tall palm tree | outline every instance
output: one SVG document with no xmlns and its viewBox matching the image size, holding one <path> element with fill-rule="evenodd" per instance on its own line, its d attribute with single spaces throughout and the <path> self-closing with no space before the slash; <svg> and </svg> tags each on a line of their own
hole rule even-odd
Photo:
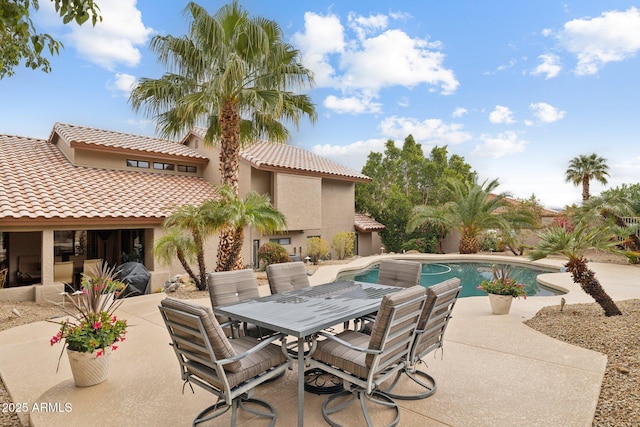
<svg viewBox="0 0 640 427">
<path fill-rule="evenodd" d="M 594 154 L 588 155 L 581 155 L 573 159 L 569 162 L 569 166 L 565 173 L 565 180 L 572 183 L 576 186 L 582 185 L 582 196 L 583 202 L 590 198 L 590 180 L 595 179 L 604 185 L 607 185 L 608 170 L 608 166 L 605 159 Z"/>
<path fill-rule="evenodd" d="M 588 268 L 585 253 L 588 249 L 602 250 L 622 254 L 634 259 L 637 254 L 620 252 L 617 248 L 618 242 L 615 238 L 620 231 L 614 225 L 602 224 L 595 226 L 585 221 L 581 221 L 572 229 L 556 226 L 552 226 L 540 234 L 540 241 L 533 250 L 528 253 L 529 259 L 538 260 L 553 254 L 564 255 L 569 260 L 565 265 L 573 280 L 602 307 L 607 317 L 622 314 L 620 310 L 615 303 L 602 287 L 594 272 Z"/>
<path fill-rule="evenodd" d="M 290 134 L 283 122 L 291 122 L 297 127 L 301 118 L 305 116 L 315 123 L 316 114 L 314 105 L 307 94 L 296 94 L 291 90 L 302 90 L 313 85 L 312 73 L 300 63 L 300 52 L 284 41 L 283 32 L 276 22 L 263 18 L 252 18 L 235 0 L 221 8 L 213 15 L 209 15 L 205 9 L 193 2 L 187 4 L 185 11 L 189 18 L 189 34 L 181 37 L 157 35 L 152 39 L 150 47 L 169 70 L 160 79 L 142 78 L 131 94 L 130 101 L 134 111 L 142 111 L 157 120 L 157 129 L 163 137 L 178 137 L 198 125 L 206 128 L 205 145 L 219 145 L 222 184 L 228 184 L 238 195 L 239 155 L 241 148 L 261 138 L 280 143 L 285 142 Z M 218 256 L 228 257 L 232 250 L 234 231 L 229 229 L 221 232 Z"/>
<path fill-rule="evenodd" d="M 201 206 L 187 205 L 183 205 L 176 208 L 171 215 L 165 218 L 163 225 L 165 229 L 175 228 L 184 230 L 191 234 L 192 241 L 195 249 L 199 273 L 195 280 L 196 285 L 199 290 L 206 290 L 207 285 L 206 276 L 206 270 L 204 250 L 204 243 L 207 237 L 217 230 L 220 230 L 225 224 L 224 219 L 216 215 L 211 209 L 210 204 L 204 202 Z"/>
<path fill-rule="evenodd" d="M 508 230 L 516 220 L 520 221 L 520 217 L 507 217 L 504 213 L 507 205 L 505 199 L 508 193 L 492 194 L 499 185 L 499 180 L 485 181 L 479 185 L 476 178 L 472 181 L 465 181 L 457 179 L 449 179 L 446 183 L 445 191 L 449 200 L 445 205 L 433 206 L 423 205 L 415 207 L 407 226 L 408 232 L 412 232 L 416 229 L 426 225 L 442 227 L 459 231 L 461 238 L 458 251 L 462 254 L 478 253 L 480 245 L 478 237 L 483 230 L 490 229 Z M 523 222 L 532 221 L 522 217 Z"/>
<path fill-rule="evenodd" d="M 204 206 L 206 210 L 223 219 L 225 223 L 233 230 L 233 245 L 228 256 L 223 257 L 219 256 L 216 271 L 226 271 L 243 268 L 242 249 L 242 243 L 244 239 L 244 231 L 247 225 L 262 233 L 272 233 L 286 228 L 286 219 L 284 215 L 272 206 L 270 199 L 267 195 L 261 195 L 256 192 L 249 192 L 244 199 L 240 199 L 229 186 L 225 185 L 217 189 L 222 198 L 219 202 L 208 202 L 210 207 Z"/>
<path fill-rule="evenodd" d="M 186 234 L 178 227 L 173 227 L 166 230 L 165 234 L 155 241 L 153 251 L 155 257 L 165 264 L 171 264 L 174 258 L 177 258 L 184 269 L 195 283 L 198 284 L 200 280 L 190 267 L 190 263 L 196 258 L 197 252 L 193 239 Z"/>
</svg>

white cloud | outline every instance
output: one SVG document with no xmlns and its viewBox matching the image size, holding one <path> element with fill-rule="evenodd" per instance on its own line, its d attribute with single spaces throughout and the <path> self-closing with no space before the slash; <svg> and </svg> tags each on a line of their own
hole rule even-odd
<svg viewBox="0 0 640 427">
<path fill-rule="evenodd" d="M 558 56 L 554 54 L 544 54 L 537 57 L 542 61 L 530 74 L 537 75 L 545 75 L 545 79 L 550 79 L 555 77 L 559 74 L 563 67 L 559 64 L 560 60 Z"/>
<path fill-rule="evenodd" d="M 452 117 L 457 118 L 462 117 L 462 116 L 467 114 L 468 112 L 469 111 L 465 108 L 459 107 L 457 108 L 456 108 L 452 114 Z"/>
<path fill-rule="evenodd" d="M 377 31 L 386 29 L 388 25 L 388 17 L 380 14 L 367 17 L 359 16 L 352 12 L 348 16 L 349 25 L 356 33 L 359 39 L 361 40 L 365 39 L 368 34 L 373 34 Z"/>
<path fill-rule="evenodd" d="M 515 123 L 513 118 L 513 114 L 509 108 L 501 105 L 497 105 L 493 111 L 489 115 L 489 122 L 496 124 L 510 124 Z"/>
<path fill-rule="evenodd" d="M 314 72 L 314 76 L 315 82 L 318 87 L 331 87 L 335 85 L 334 78 L 335 70 L 330 61 L 330 55 L 342 53 L 345 48 L 344 30 L 339 18 L 335 15 L 320 16 L 312 12 L 306 12 L 304 16 L 305 26 L 305 33 L 295 33 L 293 37 L 294 44 L 302 51 L 302 60 L 305 66 Z"/>
<path fill-rule="evenodd" d="M 380 112 L 382 104 L 374 102 L 372 102 L 372 98 L 363 96 L 357 97 L 347 97 L 339 98 L 333 95 L 328 95 L 322 103 L 325 107 L 338 113 L 349 113 L 353 114 L 370 113 L 375 113 Z"/>
<path fill-rule="evenodd" d="M 495 159 L 508 155 L 524 151 L 528 141 L 520 139 L 516 133 L 512 131 L 507 131 L 494 136 L 483 134 L 480 138 L 483 142 L 477 146 L 471 154 L 483 157 L 491 157 Z"/>
<path fill-rule="evenodd" d="M 305 30 L 293 36 L 294 44 L 300 48 L 304 65 L 313 71 L 317 88 L 327 87 L 340 90 L 350 98 L 375 98 L 380 90 L 387 87 L 400 86 L 411 88 L 423 84 L 446 95 L 455 92 L 459 84 L 453 71 L 444 67 L 445 56 L 441 51 L 441 42 L 430 42 L 428 38 L 412 38 L 402 30 L 389 28 L 389 17 L 382 15 L 375 15 L 367 17 L 351 14 L 348 18 L 351 37 L 348 36 L 345 28 L 337 16 L 331 14 L 323 16 L 308 11 L 305 15 Z M 407 16 L 395 14 L 392 18 L 404 18 Z"/>
<path fill-rule="evenodd" d="M 137 81 L 135 76 L 129 74 L 121 73 L 115 73 L 115 81 L 108 81 L 106 86 L 110 90 L 128 98 L 132 90 L 136 85 Z"/>
<path fill-rule="evenodd" d="M 606 63 L 614 61 L 622 61 L 635 55 L 640 48 L 640 12 L 636 7 L 631 7 L 625 11 L 607 11 L 595 18 L 585 18 L 572 20 L 565 23 L 563 29 L 557 37 L 564 48 L 577 56 L 578 62 L 575 69 L 576 75 L 595 75 Z"/>
<path fill-rule="evenodd" d="M 553 106 L 547 103 L 541 102 L 536 103 L 532 103 L 529 107 L 532 111 L 534 115 L 540 122 L 545 123 L 552 123 L 556 121 L 560 120 L 565 117 L 566 112 L 559 110 Z"/>
<path fill-rule="evenodd" d="M 137 65 L 142 57 L 137 47 L 146 44 L 154 30 L 145 26 L 140 12 L 136 7 L 136 0 L 113 0 L 100 3 L 100 12 L 102 16 L 102 22 L 98 22 L 94 28 L 89 22 L 81 26 L 74 25 L 70 26 L 71 32 L 67 37 L 71 40 L 70 44 L 74 46 L 82 56 L 108 70 L 112 70 L 117 63 L 132 67 Z"/>
<path fill-rule="evenodd" d="M 486 75 L 492 75 L 505 70 L 512 68 L 517 64 L 517 60 L 512 58 L 507 64 L 502 64 L 498 66 L 495 70 L 491 71 L 487 71 L 482 74 Z"/>
<path fill-rule="evenodd" d="M 351 144 L 342 146 L 338 145 L 325 144 L 321 145 L 316 145 L 311 148 L 312 152 L 323 157 L 330 159 L 350 168 L 360 171 L 365 164 L 368 156 L 372 151 L 377 152 L 384 152 L 387 139 L 381 138 L 376 139 L 371 139 L 363 141 L 358 141 Z"/>
<path fill-rule="evenodd" d="M 438 119 L 428 119 L 421 121 L 413 118 L 399 117 L 393 116 L 384 119 L 379 126 L 383 135 L 393 139 L 404 140 L 410 133 L 418 143 L 436 145 L 453 145 L 462 143 L 471 139 L 471 135 L 462 130 L 463 126 L 455 123 L 447 124 Z"/>
</svg>

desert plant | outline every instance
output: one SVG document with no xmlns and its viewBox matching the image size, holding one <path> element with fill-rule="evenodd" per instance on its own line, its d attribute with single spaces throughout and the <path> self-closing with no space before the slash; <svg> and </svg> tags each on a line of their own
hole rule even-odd
<svg viewBox="0 0 640 427">
<path fill-rule="evenodd" d="M 355 243 L 355 232 L 340 232 L 333 237 L 332 246 L 336 254 L 337 259 L 340 260 L 353 256 L 354 249 Z"/>
<path fill-rule="evenodd" d="M 330 247 L 329 243 L 325 240 L 319 237 L 312 237 L 307 240 L 307 254 L 310 258 L 310 261 L 315 265 L 317 265 L 319 260 L 328 258 L 330 253 Z"/>
</svg>

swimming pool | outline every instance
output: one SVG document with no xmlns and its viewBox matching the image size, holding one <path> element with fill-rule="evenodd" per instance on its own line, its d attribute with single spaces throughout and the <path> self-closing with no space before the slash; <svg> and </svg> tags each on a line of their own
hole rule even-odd
<svg viewBox="0 0 640 427">
<path fill-rule="evenodd" d="M 427 263 L 423 262 L 420 285 L 428 287 L 453 277 L 459 277 L 463 288 L 459 297 L 483 296 L 487 293 L 476 288 L 483 280 L 491 280 L 494 263 L 484 262 L 461 262 Z M 546 287 L 538 283 L 536 277 L 542 273 L 558 272 L 558 269 L 548 269 L 510 264 L 511 271 L 510 276 L 519 282 L 524 284 L 528 296 L 551 296 L 565 293 L 564 292 Z M 344 280 L 355 280 L 370 283 L 376 283 L 378 274 L 379 265 L 377 264 L 366 270 L 355 273 L 341 273 L 337 278 Z M 503 262 L 498 265 L 505 265 Z"/>
</svg>

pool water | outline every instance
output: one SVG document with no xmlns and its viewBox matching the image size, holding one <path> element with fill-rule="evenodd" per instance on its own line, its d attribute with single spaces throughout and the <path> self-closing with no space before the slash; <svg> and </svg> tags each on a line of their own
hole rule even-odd
<svg viewBox="0 0 640 427">
<path fill-rule="evenodd" d="M 462 262 L 451 262 L 449 263 L 423 263 L 420 285 L 428 287 L 454 277 L 460 278 L 462 286 L 460 297 L 481 296 L 487 295 L 484 291 L 478 290 L 477 286 L 484 280 L 491 280 L 494 263 Z M 508 265 L 511 270 L 510 277 L 516 280 L 524 285 L 528 296 L 549 296 L 562 294 L 562 292 L 538 284 L 536 279 L 537 275 L 542 273 L 557 272 L 556 270 L 537 268 L 515 265 Z M 338 279 L 349 279 L 371 283 L 377 283 L 379 265 L 375 265 L 370 269 L 357 274 L 341 274 Z"/>
</svg>

